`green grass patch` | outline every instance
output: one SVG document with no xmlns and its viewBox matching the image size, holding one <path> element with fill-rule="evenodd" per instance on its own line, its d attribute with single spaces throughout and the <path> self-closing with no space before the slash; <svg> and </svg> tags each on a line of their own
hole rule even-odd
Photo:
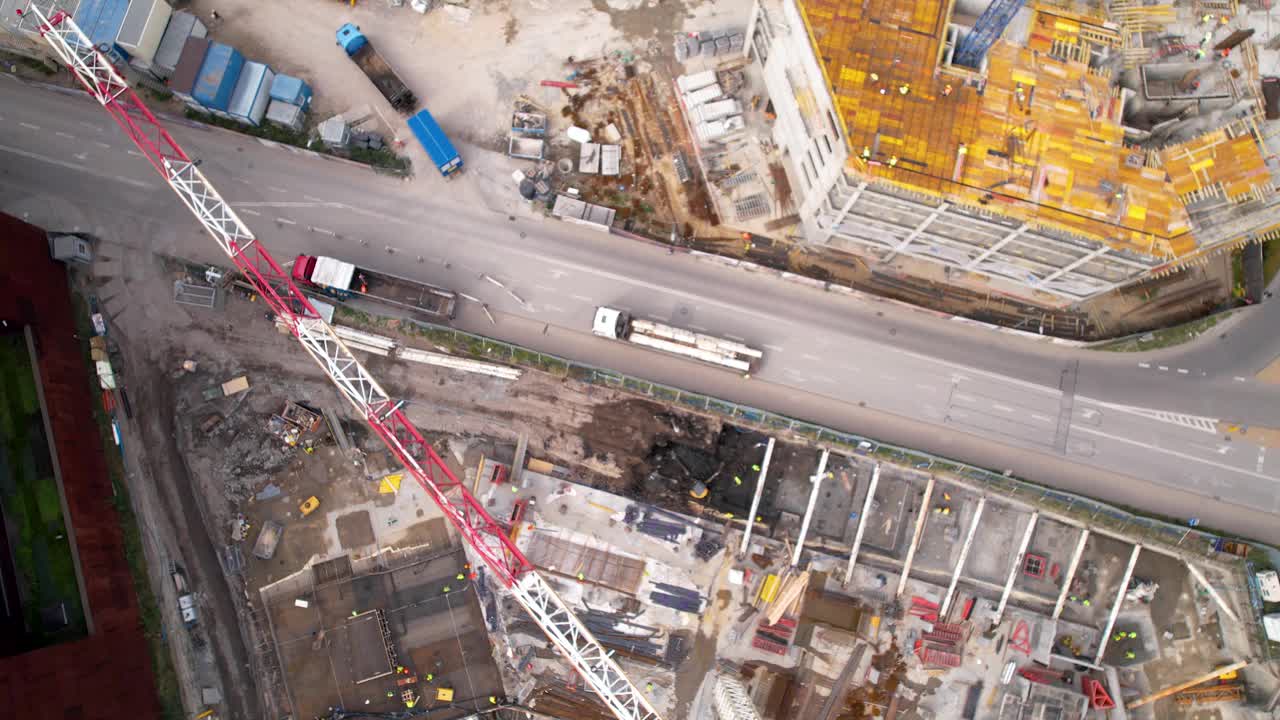
<svg viewBox="0 0 1280 720">
<path fill-rule="evenodd" d="M 1130 337 L 1091 346 L 1089 349 L 1112 352 L 1139 352 L 1176 346 L 1189 341 L 1210 330 L 1229 315 L 1229 312 L 1224 312 L 1172 327 L 1154 331 L 1140 336 Z"/>
<path fill-rule="evenodd" d="M 38 400 L 37 381 L 24 334 L 11 333 L 0 337 L 0 448 L 3 455 L 0 471 L 7 474 L 0 484 L 0 501 L 5 513 L 4 522 L 14 538 L 13 558 L 24 593 L 23 613 L 25 624 L 24 645 L 32 649 L 83 637 L 87 628 L 69 534 L 63 517 L 57 484 L 52 475 L 52 457 Z M 69 623 L 60 629 L 46 629 L 41 619 L 40 609 L 60 606 L 64 608 Z"/>
</svg>

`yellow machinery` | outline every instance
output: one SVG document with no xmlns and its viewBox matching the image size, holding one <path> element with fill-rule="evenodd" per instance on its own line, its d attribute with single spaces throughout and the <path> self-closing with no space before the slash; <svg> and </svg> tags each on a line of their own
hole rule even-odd
<svg viewBox="0 0 1280 720">
<path fill-rule="evenodd" d="M 316 496 L 311 496 L 304 501 L 300 506 L 300 511 L 303 517 L 308 516 L 318 508 L 320 504 L 320 502 Z"/>
</svg>

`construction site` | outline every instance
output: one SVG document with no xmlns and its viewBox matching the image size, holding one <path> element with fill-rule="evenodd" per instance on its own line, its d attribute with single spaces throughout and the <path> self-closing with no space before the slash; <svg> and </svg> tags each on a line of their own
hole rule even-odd
<svg viewBox="0 0 1280 720">
<path fill-rule="evenodd" d="M 103 106 L 127 123 L 145 123 L 165 147 L 130 137 L 227 255 L 218 265 L 162 255 L 149 246 L 102 240 L 69 259 L 103 407 L 144 532 L 139 533 L 184 707 L 201 717 L 678 719 L 755 720 L 886 718 L 1028 720 L 1102 718 L 1270 718 L 1280 702 L 1274 659 L 1279 588 L 1261 590 L 1251 547 L 1184 528 L 1158 534 L 1129 512 L 1003 476 L 1004 486 L 938 458 L 721 411 L 730 404 L 707 397 L 699 409 L 662 394 L 642 396 L 630 377 L 611 385 L 571 371 L 570 362 L 440 325 L 460 297 L 499 324 L 481 300 L 409 279 L 389 296 L 349 261 L 342 281 L 316 279 L 317 257 L 278 263 L 121 78 L 96 66 L 98 53 L 74 28 L 45 34 Z M 643 222 L 649 200 L 693 212 L 709 228 L 729 215 L 764 226 L 792 210 L 803 226 L 816 180 L 800 180 L 768 158 L 794 140 L 738 147 L 742 161 L 703 152 L 744 126 L 744 106 L 789 123 L 777 105 L 720 98 L 725 86 L 747 92 L 759 82 L 742 65 L 684 72 L 661 90 L 656 79 L 628 77 L 623 114 L 593 107 L 590 93 L 566 95 L 580 174 L 619 177 L 627 161 L 617 120 L 656 158 L 658 138 L 691 153 L 683 168 L 709 181 L 704 194 L 662 194 L 678 163 L 624 204 Z M 883 8 L 899 16 L 884 48 L 860 46 L 889 27 L 838 39 L 804 25 L 833 55 L 945 54 L 947 63 L 977 71 L 937 91 L 980 107 L 998 92 L 980 75 L 992 66 L 1017 79 L 1004 104 L 1028 113 L 1038 84 L 1095 98 L 1091 68 L 1058 86 L 1041 53 L 995 42 L 1023 8 L 996 0 L 968 29 L 901 40 L 912 24 L 956 15 L 937 6 Z M 1160 205 L 1150 158 L 1120 171 L 1138 190 L 1114 190 L 1106 208 L 1073 206 L 1072 220 L 1024 219 L 1014 235 L 981 251 L 987 259 L 1053 227 L 1085 236 L 1098 221 L 1131 231 L 1065 262 L 1052 292 L 1088 294 L 1089 282 L 1065 277 L 1094 263 L 1156 267 L 1144 257 L 1187 258 L 1209 248 L 1187 203 Z M 624 342 L 638 323 L 666 338 L 666 353 L 734 370 L 733 381 L 750 381 L 763 353 L 742 342 L 686 331 L 600 307 L 591 331 Z M 1045 178 L 1053 163 L 1105 164 L 1054 144 L 1053 133 L 1022 124 L 1026 134 L 1005 153 L 1006 172 L 1037 142 L 1034 170 L 986 188 L 992 196 L 1025 179 L 1032 206 L 1052 194 Z M 1246 159 L 1224 158 L 1187 167 L 1219 184 L 1236 179 L 1223 227 L 1256 214 L 1272 193 Z M 859 159 L 880 182 L 930 167 L 928 146 L 875 131 Z M 756 44 L 760 6 L 747 31 L 677 37 L 677 58 L 714 57 Z M 876 96 L 910 99 L 931 83 L 918 65 L 893 59 Z M 566 220 L 601 225 L 596 196 L 578 191 L 553 198 Z M 546 127 L 544 101 L 526 96 L 513 109 L 512 129 Z M 1161 93 L 1187 93 L 1182 75 L 1144 74 Z M 602 70 L 584 65 L 545 86 L 560 91 Z M 962 158 L 982 145 L 957 146 L 956 184 L 977 186 Z M 521 177 L 537 196 L 561 159 Z M 1223 132 L 1221 149 L 1260 143 L 1261 134 Z M 1143 24 L 1121 33 L 1122 49 L 1146 49 Z M 1093 106 L 1089 122 L 1117 124 L 1120 111 Z M 1056 121 L 1080 134 L 1088 123 L 1059 108 Z M 842 205 L 840 226 L 871 184 L 868 179 Z M 954 197 L 935 210 L 926 225 L 946 226 Z M 806 198 L 779 204 L 777 194 L 782 186 L 806 189 Z M 860 12 L 843 4 L 825 18 L 835 26 Z M 926 231 L 918 228 L 893 251 L 904 254 Z M 676 141 L 677 108 L 693 144 Z M 844 162 L 828 164 L 826 174 L 844 183 Z M 838 136 L 857 146 L 847 117 Z M 1175 175 L 1174 158 L 1158 158 L 1165 173 Z"/>
<path fill-rule="evenodd" d="M 333 323 L 380 378 L 413 398 L 409 412 L 445 465 L 596 640 L 662 718 L 996 718 L 1185 717 L 1264 718 L 1278 691 L 1237 549 L 1163 543 L 1094 528 L 1086 518 L 988 493 L 955 474 L 894 460 L 870 448 L 827 448 L 793 433 L 770 433 L 542 371 L 469 361 L 449 367 L 407 360 L 439 349 L 410 324 L 339 310 Z M 255 706 L 274 716 L 341 717 L 406 712 L 446 718 L 531 711 L 555 718 L 609 718 L 615 715 L 548 640 L 539 622 L 440 512 L 433 497 L 353 413 L 314 364 L 296 361 L 295 341 L 244 290 L 220 285 L 211 308 L 184 303 L 173 282 L 200 284 L 200 266 L 152 259 L 139 250 L 106 246 L 85 289 L 100 301 L 134 402 L 171 411 L 141 425 L 139 438 L 192 488 L 188 542 L 209 546 L 216 561 L 203 569 L 190 565 L 204 634 L 242 634 L 245 655 L 205 665 L 194 646 L 189 659 L 193 679 L 228 717 Z M 250 662 L 244 704 L 213 669 Z M 235 626 L 219 628 L 218 602 L 230 602 Z"/>
</svg>

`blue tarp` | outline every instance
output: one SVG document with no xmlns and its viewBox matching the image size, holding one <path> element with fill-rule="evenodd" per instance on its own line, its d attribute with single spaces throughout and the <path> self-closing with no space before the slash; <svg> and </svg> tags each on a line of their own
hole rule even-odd
<svg viewBox="0 0 1280 720">
<path fill-rule="evenodd" d="M 95 46 L 114 43 L 116 39 L 130 4 L 130 0 L 82 0 L 74 15 L 75 22 Z"/>
<path fill-rule="evenodd" d="M 238 50 L 222 43 L 214 43 L 210 47 L 193 88 L 192 95 L 197 102 L 208 108 L 223 111 L 227 110 L 245 60 Z"/>
<path fill-rule="evenodd" d="M 277 74 L 270 89 L 270 98 L 306 109 L 312 96 L 312 90 L 306 82 L 293 76 Z"/>
</svg>

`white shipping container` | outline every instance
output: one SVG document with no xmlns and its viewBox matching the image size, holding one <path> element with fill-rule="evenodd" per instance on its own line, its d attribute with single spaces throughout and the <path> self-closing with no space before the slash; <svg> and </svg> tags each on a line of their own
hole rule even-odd
<svg viewBox="0 0 1280 720">
<path fill-rule="evenodd" d="M 180 11 L 172 14 L 157 50 L 151 63 L 151 71 L 164 79 L 168 77 L 175 71 L 188 37 L 206 38 L 208 31 L 203 22 L 193 14 L 184 11 Z"/>
<path fill-rule="evenodd" d="M 269 103 L 265 117 L 266 121 L 296 131 L 300 131 L 304 123 L 304 111 L 299 107 L 273 98 Z"/>
<path fill-rule="evenodd" d="M 685 93 L 689 93 L 717 83 L 717 76 L 715 70 L 707 70 L 702 72 L 693 74 L 679 76 L 676 81 L 677 85 L 681 92 Z"/>
<path fill-rule="evenodd" d="M 245 63 L 230 100 L 227 112 L 235 119 L 256 126 L 263 121 L 270 99 L 270 88 L 275 75 L 273 71 L 264 64 L 250 61 Z"/>
<path fill-rule="evenodd" d="M 158 49 L 173 12 L 171 6 L 164 0 L 131 0 L 115 42 L 129 52 L 134 63 L 150 65 Z"/>
<path fill-rule="evenodd" d="M 685 98 L 687 107 L 691 109 L 695 107 L 715 100 L 721 97 L 722 93 L 721 89 L 717 83 L 712 85 L 702 88 L 690 93 L 686 94 Z"/>
<path fill-rule="evenodd" d="M 734 115 L 741 114 L 742 108 L 738 101 L 733 98 L 720 101 L 710 102 L 694 108 L 694 114 L 699 122 L 710 122 Z"/>
</svg>

